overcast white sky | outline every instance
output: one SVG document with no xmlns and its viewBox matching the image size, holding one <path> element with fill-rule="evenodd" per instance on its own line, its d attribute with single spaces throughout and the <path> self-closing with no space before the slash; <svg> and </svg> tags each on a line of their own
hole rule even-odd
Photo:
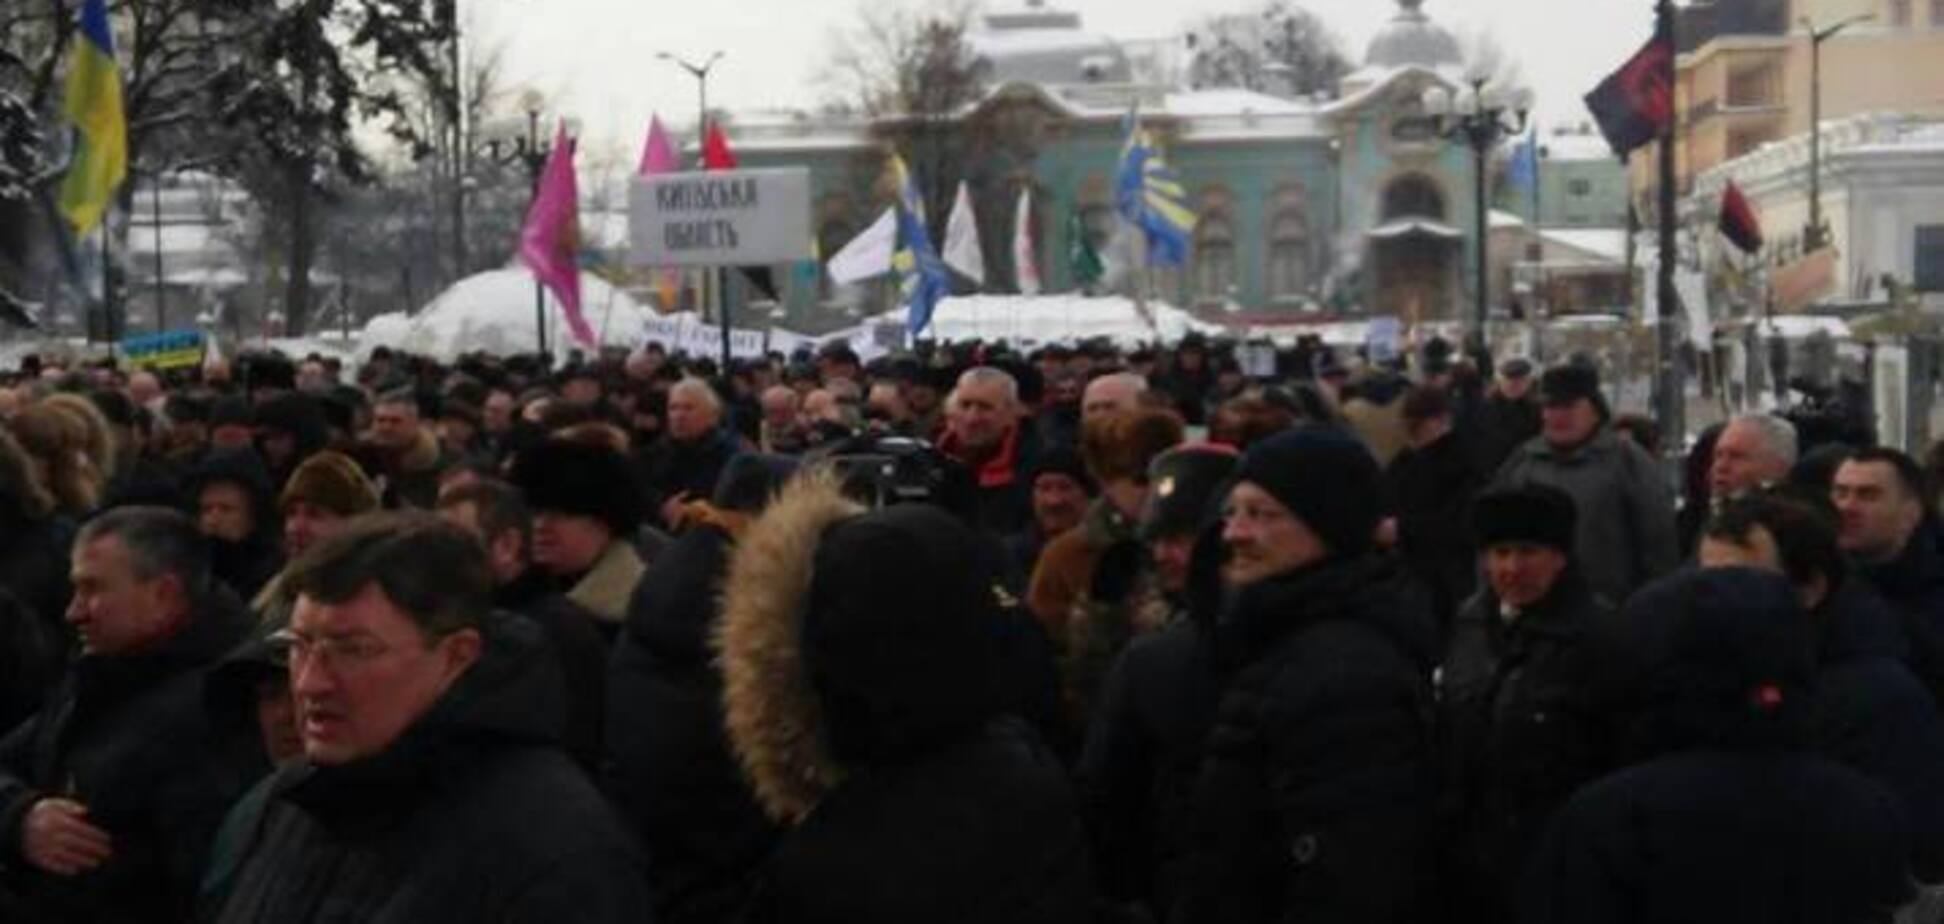
<svg viewBox="0 0 1944 924">
<path fill-rule="evenodd" d="M 696 104 L 694 80 L 654 54 L 663 50 L 699 59 L 718 49 L 728 54 L 710 81 L 711 106 L 738 109 L 808 106 L 820 98 L 814 74 L 829 50 L 831 30 L 857 20 L 859 0 L 460 0 L 463 14 L 479 43 L 504 43 L 511 80 L 563 101 L 567 116 L 579 119 L 593 144 L 637 148 L 650 113 L 659 112 L 671 126 L 692 122 Z M 1651 30 L 1652 0 L 1426 0 L 1425 12 L 1448 27 L 1490 30 L 1517 59 L 1536 92 L 1542 126 L 1587 119 L 1579 98 L 1647 38 Z M 1186 24 L 1210 13 L 1256 7 L 1261 0 L 1051 0 L 1051 6 L 1081 12 L 1087 29 L 1125 40 L 1180 35 Z M 1392 0 L 1309 0 L 1304 4 L 1333 26 L 1358 61 L 1370 35 L 1397 11 Z M 984 0 L 986 10 L 1021 8 L 1026 0 Z"/>
</svg>

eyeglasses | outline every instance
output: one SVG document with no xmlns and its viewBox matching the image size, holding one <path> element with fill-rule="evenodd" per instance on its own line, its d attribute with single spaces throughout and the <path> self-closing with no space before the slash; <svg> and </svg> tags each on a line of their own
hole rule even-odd
<svg viewBox="0 0 1944 924">
<path fill-rule="evenodd" d="M 283 629 L 267 637 L 271 647 L 282 655 L 289 669 L 294 673 L 315 659 L 316 663 L 334 673 L 344 669 L 356 670 L 380 659 L 393 650 L 390 646 L 370 636 L 314 638 Z"/>
</svg>

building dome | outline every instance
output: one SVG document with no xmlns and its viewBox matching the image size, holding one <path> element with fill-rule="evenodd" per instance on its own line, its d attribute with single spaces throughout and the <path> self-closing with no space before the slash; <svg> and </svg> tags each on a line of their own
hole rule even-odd
<svg viewBox="0 0 1944 924">
<path fill-rule="evenodd" d="M 1394 68 L 1413 66 L 1431 69 L 1463 66 L 1463 56 L 1456 39 L 1449 31 L 1431 21 L 1421 10 L 1424 0 L 1398 0 L 1400 11 L 1371 41 L 1364 62 L 1367 67 Z"/>
</svg>

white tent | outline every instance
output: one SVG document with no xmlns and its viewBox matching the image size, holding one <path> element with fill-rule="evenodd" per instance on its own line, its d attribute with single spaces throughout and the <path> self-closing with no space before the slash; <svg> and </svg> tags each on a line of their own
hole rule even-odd
<svg viewBox="0 0 1944 924">
<path fill-rule="evenodd" d="M 389 312 L 370 317 L 356 340 L 354 354 L 357 362 L 361 364 L 369 359 L 371 353 L 380 347 L 396 349 L 401 345 L 405 335 L 411 328 L 411 319 L 403 312 Z"/>
<path fill-rule="evenodd" d="M 1072 294 L 1047 296 L 992 295 L 948 298 L 940 302 L 923 337 L 945 341 L 987 340 L 1004 339 L 1017 344 L 1037 344 L 1105 338 L 1126 346 L 1157 339 L 1172 342 L 1194 331 L 1217 333 L 1221 328 L 1199 321 L 1181 309 L 1159 301 L 1147 301 L 1145 316 L 1130 298 L 1118 296 L 1088 297 Z M 875 324 L 903 324 L 907 310 L 902 306 L 873 319 Z"/>
<path fill-rule="evenodd" d="M 448 361 L 465 352 L 482 351 L 503 355 L 532 352 L 536 346 L 535 293 L 534 278 L 526 269 L 515 267 L 481 273 L 459 281 L 429 302 L 398 331 L 390 314 L 373 319 L 360 343 L 361 356 L 384 340 L 383 345 Z M 635 348 L 641 338 L 644 322 L 656 314 L 590 272 L 581 274 L 582 309 L 601 346 Z M 559 356 L 575 346 L 557 301 L 547 292 L 544 315 L 549 349 Z"/>
</svg>

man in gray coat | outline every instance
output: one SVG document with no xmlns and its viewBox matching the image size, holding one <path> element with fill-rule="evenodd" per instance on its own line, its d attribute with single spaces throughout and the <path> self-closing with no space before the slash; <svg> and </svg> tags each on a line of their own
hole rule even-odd
<svg viewBox="0 0 1944 924">
<path fill-rule="evenodd" d="M 1541 377 L 1542 431 L 1509 457 L 1495 477 L 1495 485 L 1546 484 L 1570 494 L 1578 512 L 1575 541 L 1584 575 L 1594 590 L 1614 600 L 1625 600 L 1633 590 L 1676 567 L 1679 555 L 1672 488 L 1653 458 L 1633 443 L 1615 436 L 1608 425 L 1610 413 L 1600 389 L 1597 371 L 1586 365 L 1570 364 L 1550 369 Z"/>
</svg>

